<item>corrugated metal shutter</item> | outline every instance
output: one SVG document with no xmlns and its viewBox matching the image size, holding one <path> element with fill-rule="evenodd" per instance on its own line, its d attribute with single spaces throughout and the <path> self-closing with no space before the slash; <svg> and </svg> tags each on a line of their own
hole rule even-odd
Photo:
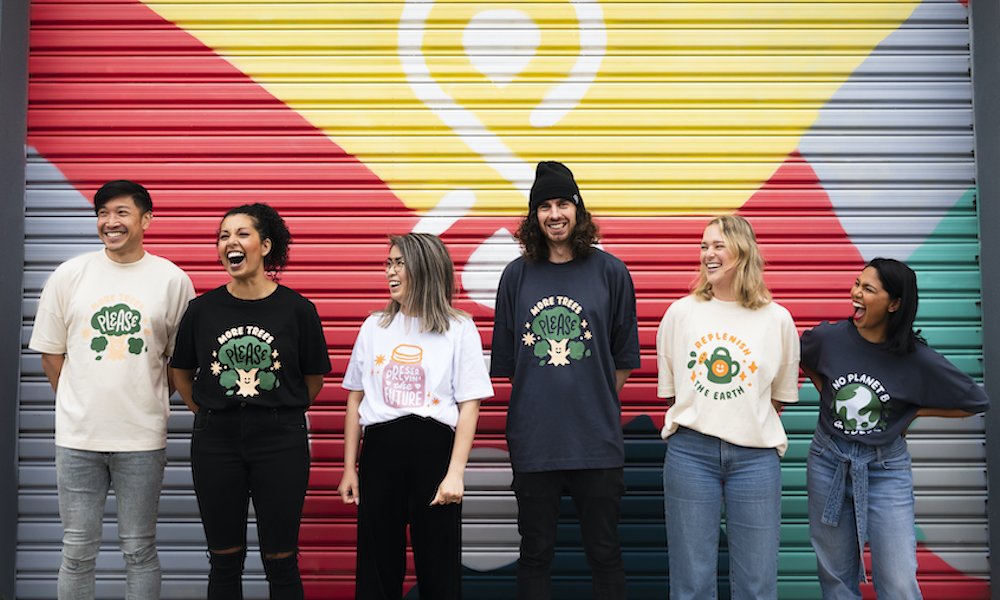
<svg viewBox="0 0 1000 600">
<path fill-rule="evenodd" d="M 864 259 L 883 254 L 906 259 L 919 271 L 922 293 L 920 324 L 931 343 L 969 373 L 982 377 L 977 228 L 973 169 L 967 9 L 959 2 L 593 2 L 485 3 L 465 2 L 140 3 L 128 0 L 99 3 L 41 0 L 33 4 L 24 344 L 42 284 L 55 265 L 95 244 L 89 196 L 106 179 L 133 178 L 153 190 L 157 216 L 147 238 L 151 250 L 182 264 L 202 291 L 224 280 L 213 257 L 212 233 L 224 208 L 245 201 L 272 201 L 287 217 L 297 241 L 284 282 L 318 302 L 336 368 L 311 416 L 314 462 L 302 542 L 308 594 L 315 599 L 352 597 L 354 516 L 337 498 L 344 396 L 338 385 L 360 320 L 386 298 L 378 264 L 385 254 L 385 233 L 417 229 L 441 233 L 456 258 L 464 291 L 459 305 L 474 314 L 486 341 L 490 338 L 491 296 L 499 270 L 517 251 L 504 233 L 516 226 L 537 159 L 562 159 L 573 168 L 605 234 L 603 246 L 630 264 L 638 293 L 643 363 L 623 393 L 628 462 L 622 529 L 632 598 L 665 597 L 667 581 L 661 486 L 661 404 L 655 399 L 654 331 L 668 303 L 683 294 L 693 273 L 704 214 L 737 209 L 754 221 L 770 262 L 769 282 L 802 327 L 844 316 L 848 286 Z M 918 421 L 909 437 L 915 462 L 921 576 L 926 598 L 987 597 L 986 493 L 982 419 Z M 60 535 L 54 486 L 52 397 L 36 355 L 24 353 L 21 395 L 18 598 L 53 598 Z M 465 503 L 466 597 L 512 598 L 517 539 L 503 436 L 506 384 L 498 384 L 499 399 L 484 407 Z M 203 598 L 207 560 L 187 465 L 188 414 L 178 406 L 173 417 L 159 531 L 165 598 Z M 816 392 L 806 386 L 800 403 L 782 416 L 793 442 L 785 460 L 780 595 L 795 599 L 819 596 L 806 526 L 804 459 L 815 422 Z M 557 596 L 587 598 L 590 590 L 571 503 L 566 502 L 555 567 Z M 102 598 L 124 595 L 110 501 L 98 586 Z M 251 547 L 248 597 L 266 596 L 260 564 Z"/>
</svg>

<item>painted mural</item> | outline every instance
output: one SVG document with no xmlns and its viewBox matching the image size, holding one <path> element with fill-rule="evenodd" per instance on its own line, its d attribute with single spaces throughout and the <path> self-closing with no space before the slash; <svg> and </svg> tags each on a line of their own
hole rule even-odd
<svg viewBox="0 0 1000 600">
<path fill-rule="evenodd" d="M 268 201 L 285 215 L 296 241 L 283 282 L 317 302 L 335 368 L 310 416 L 314 463 L 302 532 L 302 564 L 309 598 L 350 598 L 353 593 L 353 510 L 337 497 L 345 393 L 339 385 L 357 329 L 366 315 L 383 304 L 386 234 L 420 230 L 441 235 L 459 267 L 460 308 L 473 314 L 488 344 L 496 283 L 504 265 L 519 254 L 510 234 L 523 213 L 537 160 L 558 159 L 572 167 L 602 230 L 602 246 L 628 263 L 636 283 L 643 361 L 622 395 L 628 466 L 622 530 L 632 598 L 666 597 L 667 577 L 660 482 L 662 406 L 655 396 L 654 327 L 670 302 L 684 294 L 694 274 L 701 232 L 708 215 L 735 210 L 755 222 L 769 265 L 768 283 L 802 328 L 849 314 L 848 289 L 864 260 L 881 254 L 909 260 L 921 275 L 924 333 L 962 368 L 980 378 L 983 368 L 972 349 L 979 345 L 972 135 L 948 133 L 971 127 L 967 8 L 959 1 L 838 2 L 474 2 L 419 0 L 384 2 L 107 1 L 99 4 L 40 0 L 32 5 L 28 144 L 48 170 L 40 186 L 72 186 L 81 207 L 103 181 L 127 177 L 153 191 L 157 217 L 147 236 L 149 248 L 186 268 L 200 292 L 225 281 L 214 255 L 214 231 L 225 208 L 242 202 Z M 497 384 L 498 398 L 484 406 L 464 506 L 466 595 L 471 598 L 512 598 L 517 536 L 503 432 L 508 385 Z M 926 598 L 988 598 L 985 559 L 966 551 L 967 540 L 986 540 L 977 473 L 931 465 L 917 479 L 918 492 L 933 499 L 917 506 L 920 574 Z M 815 420 L 816 392 L 806 383 L 799 404 L 782 416 L 792 442 L 785 460 L 780 594 L 784 598 L 819 598 L 805 518 L 805 455 Z M 564 599 L 589 596 L 576 527 L 560 528 L 555 589 Z M 953 484 L 968 501 L 955 509 L 974 532 L 947 527 L 933 496 Z M 982 425 L 943 425 L 965 443 L 974 446 Z M 946 74 L 945 80 L 921 81 L 923 71 Z"/>
</svg>

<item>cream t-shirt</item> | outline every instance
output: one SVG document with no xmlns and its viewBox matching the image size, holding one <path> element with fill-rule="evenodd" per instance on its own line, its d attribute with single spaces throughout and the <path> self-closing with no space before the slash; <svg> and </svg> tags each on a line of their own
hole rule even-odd
<svg viewBox="0 0 1000 600">
<path fill-rule="evenodd" d="M 775 448 L 781 456 L 787 448 L 787 438 L 779 417 L 771 404 L 771 398 L 786 404 L 798 401 L 799 340 L 792 317 L 785 308 L 774 302 L 755 310 L 747 309 L 738 303 L 716 300 L 702 301 L 690 295 L 673 303 L 665 313 L 657 332 L 658 397 L 675 397 L 675 404 L 667 411 L 661 435 L 665 440 L 681 426 L 745 447 Z"/>
<path fill-rule="evenodd" d="M 115 263 L 102 250 L 73 258 L 59 266 L 43 288 L 28 348 L 39 352 L 66 356 L 57 386 L 55 440 L 57 446 L 90 451 L 109 452 L 158 450 L 165 447 L 169 407 L 166 368 L 179 322 L 195 292 L 189 278 L 180 268 L 163 258 L 146 253 L 141 260 L 128 264 Z"/>
</svg>

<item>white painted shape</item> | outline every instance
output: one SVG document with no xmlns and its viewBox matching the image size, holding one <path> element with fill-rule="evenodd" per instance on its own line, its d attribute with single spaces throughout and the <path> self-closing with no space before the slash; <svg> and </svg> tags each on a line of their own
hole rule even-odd
<svg viewBox="0 0 1000 600">
<path fill-rule="evenodd" d="M 440 236 L 456 222 L 470 212 L 477 198 L 472 190 L 462 188 L 448 192 L 433 208 L 426 212 L 413 228 L 413 233 L 426 233 Z"/>
<path fill-rule="evenodd" d="M 463 46 L 472 65 L 481 73 L 499 87 L 505 87 L 522 71 L 535 56 L 541 37 L 539 29 L 533 20 L 523 11 L 511 9 L 485 10 L 474 16 L 469 22 L 463 32 Z"/>
<path fill-rule="evenodd" d="M 606 52 L 607 38 L 602 7 L 594 0 L 573 0 L 573 6 L 577 16 L 580 39 L 580 53 L 567 79 L 550 90 L 539 105 L 534 108 L 530 116 L 530 122 L 533 127 L 541 128 L 554 126 L 578 105 L 596 77 Z"/>
<path fill-rule="evenodd" d="M 422 49 L 426 21 L 434 5 L 434 1 L 406 0 L 400 22 L 413 24 L 413 28 L 399 28 L 398 33 L 398 55 L 407 80 L 417 97 L 471 149 L 480 156 L 503 178 L 514 185 L 526 198 L 534 174 L 532 168 L 510 150 L 499 137 L 488 129 L 474 113 L 457 103 L 432 77 Z"/>
<path fill-rule="evenodd" d="M 477 247 L 469 258 L 461 274 L 462 286 L 473 301 L 492 310 L 495 309 L 495 299 L 500 276 L 508 263 L 520 256 L 520 247 L 506 228 L 500 228 L 492 236 Z"/>
<path fill-rule="evenodd" d="M 475 502 L 463 502 L 463 522 L 467 523 L 489 519 L 491 524 L 486 532 L 477 522 L 475 534 L 471 535 L 465 534 L 467 546 L 474 547 L 467 551 L 463 551 L 462 564 L 467 568 L 482 572 L 493 571 L 514 564 L 518 558 L 520 537 L 517 530 L 516 517 L 516 506 L 513 502 L 505 504 L 510 510 L 502 521 L 497 521 L 497 503 L 482 505 Z M 471 462 L 482 464 L 509 465 L 509 453 L 501 448 L 472 448 L 470 455 Z M 471 478 L 483 482 L 483 490 L 489 490 L 492 496 L 499 487 L 509 487 L 512 474 L 509 469 L 500 470 L 488 469 L 484 471 L 490 474 L 491 481 L 483 481 L 481 477 Z M 477 491 L 474 483 L 468 483 L 466 499 L 474 497 Z M 480 539 L 469 540 L 473 535 Z"/>
<path fill-rule="evenodd" d="M 943 19 L 962 23 L 968 16 L 965 8 L 957 2 L 949 4 L 924 2 L 916 8 L 906 23 L 885 38 L 828 101 L 811 129 L 800 142 L 800 152 L 810 163 L 827 193 L 844 230 L 867 261 L 874 257 L 888 255 L 883 245 L 862 243 L 869 234 L 871 219 L 852 218 L 852 210 L 859 206 L 858 191 L 829 183 L 857 180 L 862 169 L 866 180 L 893 180 L 902 176 L 903 166 L 889 163 L 879 166 L 832 160 L 828 157 L 838 152 L 844 143 L 843 136 L 830 136 L 842 119 L 843 107 L 872 90 L 872 82 L 856 75 L 860 73 L 883 72 L 892 67 L 896 58 L 887 48 L 896 47 L 913 36 L 920 23 Z M 954 205 L 968 190 L 954 188 L 936 189 L 929 187 L 921 190 L 920 207 L 939 209 L 932 215 L 918 219 L 892 220 L 893 236 L 905 235 L 915 250 L 934 232 L 947 209 Z M 890 122 L 901 96 L 914 101 L 937 98 L 941 83 L 909 80 L 893 84 L 897 95 L 879 98 L 870 108 L 852 107 L 852 118 L 874 123 Z M 911 155 L 915 152 L 938 153 L 941 149 L 927 136 L 921 136 L 922 145 L 914 147 L 914 139 L 896 134 L 885 138 L 879 145 L 884 150 L 897 146 L 901 155 Z M 913 206 L 913 200 L 904 195 L 873 193 L 867 205 L 882 210 Z M 922 176 L 945 181 L 953 180 L 956 164 L 950 161 L 921 165 Z M 869 141 L 878 134 L 864 132 L 864 137 Z M 906 261 L 912 253 L 893 257 Z"/>
</svg>

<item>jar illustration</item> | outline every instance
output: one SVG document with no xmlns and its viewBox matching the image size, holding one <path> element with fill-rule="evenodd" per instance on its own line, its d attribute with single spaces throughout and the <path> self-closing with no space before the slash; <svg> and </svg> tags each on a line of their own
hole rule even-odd
<svg viewBox="0 0 1000 600">
<path fill-rule="evenodd" d="M 424 406 L 425 400 L 425 375 L 422 365 L 422 348 L 418 346 L 400 344 L 393 349 L 390 360 L 383 371 L 382 378 L 383 399 L 386 405 L 395 408 L 411 408 Z"/>
<path fill-rule="evenodd" d="M 711 382 L 725 384 L 731 382 L 732 378 L 740 373 L 740 365 L 738 361 L 732 360 L 728 349 L 724 347 L 717 347 L 707 361 L 708 369 L 707 377 Z"/>
</svg>

